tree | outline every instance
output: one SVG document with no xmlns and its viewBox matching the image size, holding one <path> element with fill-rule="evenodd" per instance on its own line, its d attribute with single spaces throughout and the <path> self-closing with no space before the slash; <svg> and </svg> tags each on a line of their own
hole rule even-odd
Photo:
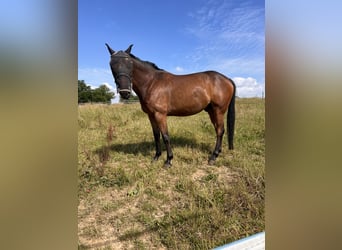
<svg viewBox="0 0 342 250">
<path fill-rule="evenodd" d="M 85 80 L 78 80 L 78 103 L 84 103 L 91 102 L 92 100 L 92 95 L 91 91 L 92 91 L 90 86 L 86 85 L 87 84 L 83 81 Z"/>
<path fill-rule="evenodd" d="M 95 89 L 93 89 L 84 82 L 84 80 L 78 80 L 78 103 L 98 102 L 102 103 L 106 103 L 110 104 L 111 103 L 111 99 L 114 97 L 114 93 L 110 91 L 110 90 L 106 85 L 102 85 Z"/>
<path fill-rule="evenodd" d="M 93 90 L 93 102 L 110 103 L 112 98 L 114 97 L 114 93 L 110 91 L 110 89 L 105 85 L 100 85 L 99 87 Z"/>
<path fill-rule="evenodd" d="M 120 98 L 119 102 L 124 103 L 128 103 L 137 102 L 139 101 L 139 97 L 137 95 L 133 94 L 128 100 L 124 99 L 120 96 Z"/>
</svg>

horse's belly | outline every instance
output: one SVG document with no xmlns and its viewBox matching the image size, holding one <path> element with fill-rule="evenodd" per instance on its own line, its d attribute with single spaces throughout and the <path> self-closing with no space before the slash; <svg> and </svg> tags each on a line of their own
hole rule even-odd
<svg viewBox="0 0 342 250">
<path fill-rule="evenodd" d="M 168 114 L 168 116 L 190 116 L 198 113 L 202 111 L 204 109 L 199 109 L 201 110 L 192 111 L 188 110 L 190 111 L 178 111 L 180 110 L 170 111 Z"/>
<path fill-rule="evenodd" d="M 197 100 L 184 100 L 176 103 L 174 103 L 170 105 L 168 115 L 175 116 L 187 116 L 196 114 L 202 111 L 208 104 L 208 103 L 206 100 L 205 102 Z"/>
<path fill-rule="evenodd" d="M 207 107 L 210 101 L 210 97 L 206 89 L 202 86 L 197 86 L 194 88 L 180 88 L 173 92 L 173 95 L 170 95 L 168 106 L 168 115 L 181 116 L 186 116 L 195 114 L 200 112 Z"/>
</svg>

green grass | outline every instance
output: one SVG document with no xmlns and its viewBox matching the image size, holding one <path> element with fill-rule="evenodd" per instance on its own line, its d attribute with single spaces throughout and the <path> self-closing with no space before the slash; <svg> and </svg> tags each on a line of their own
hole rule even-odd
<svg viewBox="0 0 342 250">
<path fill-rule="evenodd" d="M 225 133 L 222 152 L 217 159 L 214 167 L 207 164 L 208 158 L 215 145 L 215 133 L 206 111 L 190 117 L 168 117 L 168 125 L 174 157 L 173 166 L 169 169 L 163 169 L 166 154 L 164 145 L 162 155 L 158 162 L 151 163 L 155 152 L 152 131 L 148 118 L 140 109 L 140 104 L 96 105 L 80 106 L 78 118 L 79 130 L 78 134 L 79 142 L 78 146 L 79 206 L 78 210 L 79 226 L 79 248 L 86 249 L 92 248 L 105 249 L 209 249 L 244 237 L 265 230 L 264 200 L 265 196 L 265 136 L 264 99 L 237 99 L 236 112 L 235 150 L 229 152 Z"/>
</svg>

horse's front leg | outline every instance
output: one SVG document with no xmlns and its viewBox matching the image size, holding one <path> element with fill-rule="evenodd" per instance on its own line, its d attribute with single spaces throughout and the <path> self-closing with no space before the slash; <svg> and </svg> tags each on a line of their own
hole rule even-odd
<svg viewBox="0 0 342 250">
<path fill-rule="evenodd" d="M 173 158 L 173 153 L 171 148 L 169 136 L 167 131 L 164 133 L 162 133 L 162 137 L 165 145 L 166 146 L 167 154 L 167 158 L 164 164 L 164 167 L 169 168 L 167 167 L 171 167 L 172 163 L 171 165 L 171 161 Z"/>
<path fill-rule="evenodd" d="M 151 124 L 153 132 L 154 139 L 155 143 L 155 147 L 156 151 L 154 158 L 153 156 L 153 161 L 157 161 L 161 154 L 160 134 L 160 131 L 157 123 L 153 115 L 149 115 L 149 117 Z"/>
<path fill-rule="evenodd" d="M 167 158 L 164 164 L 164 167 L 171 167 L 171 161 L 173 158 L 173 153 L 171 148 L 170 139 L 168 134 L 167 121 L 166 115 L 160 113 L 156 113 L 155 116 L 156 120 L 162 136 L 163 141 L 166 147 L 167 153 Z"/>
</svg>

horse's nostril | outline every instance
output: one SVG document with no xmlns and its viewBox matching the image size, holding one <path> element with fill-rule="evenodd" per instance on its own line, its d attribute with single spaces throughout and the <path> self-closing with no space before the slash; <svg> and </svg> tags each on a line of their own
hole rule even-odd
<svg viewBox="0 0 342 250">
<path fill-rule="evenodd" d="M 121 97 L 125 99 L 129 99 L 130 95 L 130 93 L 125 91 L 121 92 L 120 93 Z"/>
</svg>

